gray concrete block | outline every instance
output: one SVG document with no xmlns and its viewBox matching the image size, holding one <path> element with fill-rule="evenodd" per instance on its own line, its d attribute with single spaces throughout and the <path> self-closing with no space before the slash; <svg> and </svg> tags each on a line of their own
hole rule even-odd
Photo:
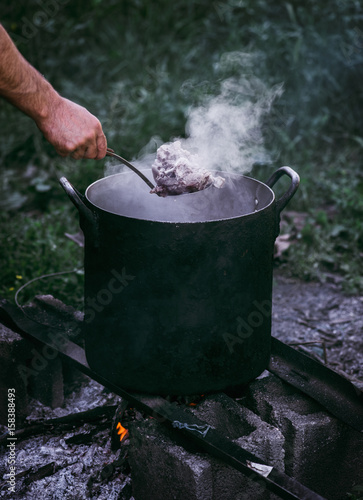
<svg viewBox="0 0 363 500">
<path fill-rule="evenodd" d="M 139 423 L 130 429 L 130 448 L 129 455 L 135 500 L 183 499 L 214 500 L 241 500 L 253 498 L 257 500 L 276 500 L 276 496 L 268 493 L 262 480 L 257 483 L 252 481 L 240 472 L 205 453 L 196 452 L 185 437 L 180 438 L 188 450 L 176 443 L 175 432 L 171 433 L 165 426 L 154 420 Z M 281 468 L 284 464 L 284 439 L 280 431 L 265 423 L 257 416 L 224 394 L 207 396 L 196 408 L 190 411 L 217 430 L 271 465 Z"/>
<path fill-rule="evenodd" d="M 265 421 L 280 429 L 286 440 L 285 451 L 285 469 L 286 473 L 330 500 L 339 500 L 345 497 L 354 484 L 363 484 L 363 435 L 347 427 L 327 412 L 316 402 L 274 376 L 270 376 L 250 383 L 246 404 Z"/>
<path fill-rule="evenodd" d="M 209 460 L 198 454 L 194 454 L 187 451 L 181 446 L 177 445 L 167 432 L 164 426 L 155 420 L 148 420 L 129 427 L 130 437 L 129 461 L 131 469 L 133 494 L 135 500 L 158 500 L 162 499 L 175 500 L 212 500 L 212 470 Z"/>
<path fill-rule="evenodd" d="M 18 426 L 22 423 L 27 415 L 28 397 L 32 397 L 53 408 L 61 406 L 64 400 L 63 375 L 63 365 L 60 358 L 55 351 L 45 346 L 37 347 L 32 343 L 3 325 L 0 325 L 0 422 L 5 426 L 7 421 L 7 392 L 9 388 L 15 388 L 16 400 L 16 417 Z M 55 299 L 51 296 L 40 296 L 35 298 L 32 304 L 25 307 L 25 313 L 37 322 L 54 326 L 54 335 L 60 335 L 59 327 L 72 326 L 75 331 L 81 319 L 80 314 L 72 308 Z"/>
<path fill-rule="evenodd" d="M 25 363 L 29 352 L 29 343 L 19 335 L 8 328 L 0 324 L 0 423 L 7 426 L 8 418 L 8 389 L 15 389 L 15 396 L 16 412 L 15 410 L 16 425 L 18 426 L 22 424 L 27 414 L 27 408 L 28 400 L 26 383 L 17 370 L 19 362 Z"/>
<path fill-rule="evenodd" d="M 47 406 L 53 408 L 62 407 L 64 400 L 63 367 L 60 357 L 58 356 L 49 363 L 38 373 L 33 377 L 29 377 L 29 382 L 28 391 L 30 396 Z"/>
<path fill-rule="evenodd" d="M 223 393 L 207 396 L 193 412 L 201 419 L 205 421 L 221 433 L 268 464 L 282 471 L 284 470 L 284 437 L 278 429 L 266 423 L 249 409 L 243 406 Z M 212 467 L 213 485 L 213 500 L 248 500 L 252 498 L 256 500 L 274 500 L 279 498 L 267 491 L 263 480 L 256 482 L 252 481 L 240 472 L 216 459 L 210 459 Z"/>
<path fill-rule="evenodd" d="M 18 366 L 18 370 L 26 384 L 29 395 L 38 400 L 44 404 L 53 408 L 62 406 L 64 399 L 64 389 L 63 378 L 64 366 L 66 366 L 67 370 L 68 380 L 74 376 L 74 369 L 66 364 L 64 365 L 59 355 L 55 350 L 46 346 L 36 347 L 30 343 L 28 359 L 24 362 L 19 360 Z M 72 338 L 72 334 L 77 337 L 76 340 L 80 341 L 82 336 L 80 326 L 82 318 L 82 314 L 70 306 L 66 305 L 57 299 L 50 295 L 40 295 L 33 299 L 32 303 L 24 307 L 24 312 L 37 323 L 49 326 L 49 335 L 56 343 L 59 342 L 62 346 L 63 340 L 62 334 L 66 334 Z"/>
<path fill-rule="evenodd" d="M 249 409 L 223 393 L 219 393 L 208 396 L 204 399 L 193 412 L 201 419 L 205 421 L 214 428 L 270 465 L 275 467 L 282 472 L 284 471 L 284 460 L 285 454 L 284 450 L 285 440 L 283 435 L 278 428 L 265 422 L 258 416 Z"/>
</svg>

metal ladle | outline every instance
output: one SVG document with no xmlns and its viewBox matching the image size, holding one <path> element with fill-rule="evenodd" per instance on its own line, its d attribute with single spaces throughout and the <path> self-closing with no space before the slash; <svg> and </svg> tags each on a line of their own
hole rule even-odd
<svg viewBox="0 0 363 500">
<path fill-rule="evenodd" d="M 133 165 L 125 159 L 114 152 L 111 148 L 107 148 L 106 156 L 108 156 L 116 158 L 133 171 L 152 189 L 156 188 L 155 187 L 151 181 L 141 172 Z"/>
</svg>

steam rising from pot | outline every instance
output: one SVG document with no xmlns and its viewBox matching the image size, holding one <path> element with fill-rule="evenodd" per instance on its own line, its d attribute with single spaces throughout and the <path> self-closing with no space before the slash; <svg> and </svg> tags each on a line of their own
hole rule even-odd
<svg viewBox="0 0 363 500">
<path fill-rule="evenodd" d="M 235 76 L 223 79 L 219 85 L 219 90 L 212 95 L 208 94 L 201 98 L 198 106 L 192 107 L 187 114 L 186 132 L 187 138 L 175 138 L 171 143 L 162 145 L 161 140 L 153 139 L 144 149 L 139 159 L 132 161 L 140 169 L 153 167 L 153 172 L 155 180 L 155 162 L 159 161 L 155 156 L 155 143 L 159 148 L 158 153 L 170 144 L 172 149 L 186 150 L 190 156 L 198 160 L 191 164 L 196 164 L 200 171 L 213 172 L 213 177 L 219 172 L 244 174 L 250 171 L 255 162 L 268 162 L 270 158 L 264 147 L 263 134 L 263 119 L 270 111 L 274 99 L 282 94 L 282 85 L 278 85 L 269 90 L 264 83 L 253 75 L 254 58 L 249 54 L 236 52 L 224 54 L 218 64 L 217 71 L 224 74 L 232 69 Z M 109 164 L 106 170 L 106 176 L 120 171 L 120 167 Z M 196 190 L 203 190 L 205 186 L 212 184 L 201 180 Z M 166 194 L 179 194 L 177 189 Z M 185 82 L 184 87 L 192 87 L 189 82 Z M 151 144 L 154 152 L 150 154 Z M 179 191 L 188 193 L 188 189 Z"/>
<path fill-rule="evenodd" d="M 256 161 L 269 161 L 269 156 L 264 147 L 262 128 L 263 117 L 270 111 L 273 100 L 282 93 L 282 87 L 278 86 L 271 90 L 267 90 L 260 80 L 243 77 L 228 79 L 222 82 L 220 94 L 214 97 L 205 98 L 203 105 L 190 110 L 186 127 L 188 138 L 182 146 L 191 149 L 197 149 L 203 165 L 212 170 L 222 170 L 230 172 L 247 173 Z"/>
<path fill-rule="evenodd" d="M 259 80 L 250 75 L 229 78 L 222 81 L 218 95 L 205 97 L 200 105 L 190 110 L 186 127 L 188 139 L 175 139 L 172 143 L 175 149 L 187 150 L 190 154 L 184 155 L 191 165 L 196 159 L 196 164 L 214 177 L 223 177 L 225 183 L 220 189 L 212 184 L 192 193 L 180 195 L 161 197 L 150 195 L 143 181 L 132 172 L 112 176 L 95 183 L 88 188 L 86 195 L 93 204 L 111 213 L 127 217 L 158 222 L 187 223 L 212 222 L 247 215 L 262 210 L 272 203 L 274 198 L 273 191 L 264 184 L 243 175 L 250 170 L 254 162 L 269 159 L 264 147 L 262 129 L 264 116 L 269 112 L 274 99 L 282 93 L 282 86 L 278 86 L 270 90 Z M 155 159 L 155 153 L 142 156 L 139 161 L 133 161 L 139 169 L 148 168 L 144 172 L 148 178 L 152 179 L 151 167 Z"/>
</svg>

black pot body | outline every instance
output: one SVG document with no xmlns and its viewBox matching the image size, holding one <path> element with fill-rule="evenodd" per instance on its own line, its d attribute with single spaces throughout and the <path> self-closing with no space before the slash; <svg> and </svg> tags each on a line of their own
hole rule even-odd
<svg viewBox="0 0 363 500">
<path fill-rule="evenodd" d="M 279 210 L 272 189 L 261 183 L 241 176 L 256 203 L 263 206 L 257 211 L 224 219 L 195 222 L 164 222 L 134 218 L 109 212 L 91 202 L 92 192 L 83 201 L 87 209 L 80 211 L 81 225 L 85 235 L 85 344 L 87 359 L 91 368 L 130 391 L 157 394 L 189 395 L 232 389 L 247 383 L 260 374 L 268 365 L 270 353 L 273 249 L 279 223 Z"/>
</svg>

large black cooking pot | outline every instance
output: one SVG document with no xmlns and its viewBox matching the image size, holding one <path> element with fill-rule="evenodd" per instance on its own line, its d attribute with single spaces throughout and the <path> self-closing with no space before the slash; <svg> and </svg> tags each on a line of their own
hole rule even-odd
<svg viewBox="0 0 363 500">
<path fill-rule="evenodd" d="M 91 368 L 129 390 L 143 393 L 185 395 L 232 389 L 251 381 L 267 367 L 270 353 L 272 276 L 272 264 L 274 243 L 279 231 L 280 213 L 298 188 L 299 177 L 290 167 L 282 167 L 275 172 L 266 184 L 248 177 L 223 173 L 227 183 L 220 189 L 212 187 L 196 193 L 161 198 L 148 192 L 148 188 L 133 172 L 127 172 L 106 177 L 88 186 L 84 197 L 63 177 L 61 184 L 79 211 L 81 227 L 85 236 L 85 346 L 87 359 Z M 292 179 L 286 193 L 277 202 L 271 188 L 284 173 Z"/>
</svg>

